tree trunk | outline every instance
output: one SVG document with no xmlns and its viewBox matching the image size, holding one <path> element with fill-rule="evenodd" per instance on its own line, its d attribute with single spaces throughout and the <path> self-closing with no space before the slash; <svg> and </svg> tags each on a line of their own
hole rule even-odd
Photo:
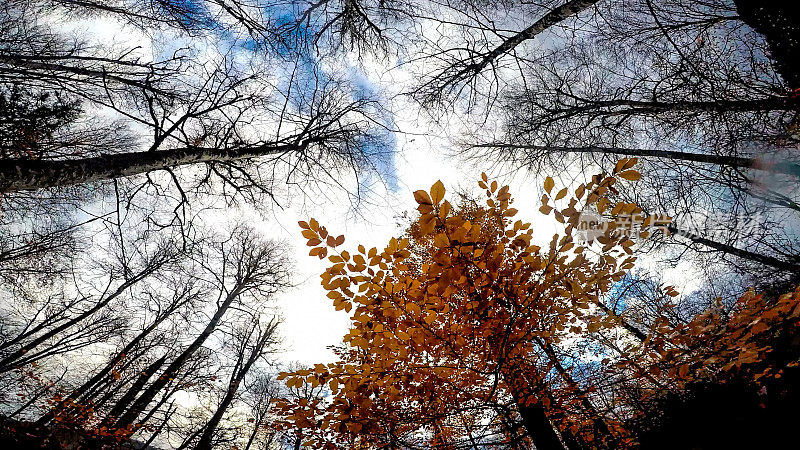
<svg viewBox="0 0 800 450">
<path fill-rule="evenodd" d="M 262 356 L 265 349 L 271 340 L 277 325 L 273 320 L 265 330 L 257 335 L 253 348 L 245 360 L 244 355 L 247 342 L 256 330 L 256 325 L 254 325 L 247 337 L 243 338 L 243 345 L 233 369 L 226 393 L 214 414 L 207 424 L 203 434 L 197 444 L 196 450 L 212 450 L 212 439 L 215 432 L 225 413 L 232 403 L 241 384 L 255 362 Z"/>
<path fill-rule="evenodd" d="M 195 448 L 195 450 L 210 450 L 213 448 L 212 443 L 214 434 L 225 413 L 229 407 L 233 400 L 235 395 L 238 390 L 241 380 L 237 378 L 229 387 L 223 399 L 214 414 L 208 422 L 202 435 Z"/>
<path fill-rule="evenodd" d="M 473 148 L 502 148 L 517 149 L 555 153 L 597 153 L 619 155 L 631 157 L 650 157 L 683 161 L 697 162 L 744 169 L 754 168 L 759 170 L 792 175 L 800 177 L 800 164 L 789 162 L 780 162 L 772 163 L 754 158 L 709 154 L 664 150 L 592 146 L 578 147 L 523 145 L 496 143 L 474 145 Z"/>
<path fill-rule="evenodd" d="M 0 166 L 0 192 L 20 191 L 71 185 L 125 177 L 157 170 L 197 163 L 235 161 L 301 150 L 310 143 L 310 139 L 296 144 L 268 144 L 232 149 L 196 148 L 197 147 L 157 151 L 110 154 L 79 159 L 51 160 L 7 159 Z"/>
<path fill-rule="evenodd" d="M 522 401 L 517 400 L 518 409 L 525 427 L 534 445 L 537 450 L 565 450 L 565 448 L 556 432 L 554 427 L 545 413 L 545 409 L 541 403 L 537 403 L 530 405 L 525 405 Z"/>
<path fill-rule="evenodd" d="M 54 416 L 56 412 L 64 408 L 67 403 L 70 399 L 78 401 L 82 396 L 85 401 L 84 395 L 93 387 L 99 383 L 111 373 L 119 362 L 127 355 L 128 355 L 161 323 L 169 316 L 172 311 L 171 309 L 160 316 L 134 338 L 101 369 L 93 376 L 88 380 L 70 393 L 67 397 L 36 421 L 36 426 L 39 427 L 46 425 Z"/>
<path fill-rule="evenodd" d="M 678 234 L 685 237 L 691 241 L 740 258 L 756 262 L 788 272 L 795 272 L 800 270 L 800 262 L 789 262 L 774 257 L 753 252 L 748 250 L 740 249 L 734 246 L 711 240 L 687 231 L 681 230 L 671 223 L 666 229 L 673 234 Z"/>
<path fill-rule="evenodd" d="M 173 378 L 194 353 L 199 349 L 216 328 L 222 317 L 234 301 L 238 296 L 243 287 L 241 284 L 232 289 L 205 328 L 185 350 L 174 360 L 170 364 L 163 372 L 160 377 L 147 388 L 136 400 L 131 406 L 115 423 L 115 428 L 124 428 L 133 424 L 136 419 L 157 394 L 160 391 L 169 383 L 170 378 Z"/>
<path fill-rule="evenodd" d="M 111 425 L 116 418 L 122 414 L 141 391 L 147 383 L 158 370 L 166 361 L 167 357 L 166 354 L 149 365 L 139 376 L 136 380 L 126 392 L 114 405 L 104 421 L 105 425 Z"/>
<path fill-rule="evenodd" d="M 571 0 L 552 10 L 530 26 L 511 37 L 494 49 L 479 62 L 475 64 L 472 70 L 477 73 L 503 55 L 511 51 L 523 42 L 531 39 L 553 26 L 591 7 L 600 0 Z"/>
</svg>

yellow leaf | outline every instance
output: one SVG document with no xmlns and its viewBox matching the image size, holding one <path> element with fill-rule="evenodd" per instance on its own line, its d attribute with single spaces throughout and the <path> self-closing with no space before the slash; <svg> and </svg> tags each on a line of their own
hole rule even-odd
<svg viewBox="0 0 800 450">
<path fill-rule="evenodd" d="M 632 168 L 638 161 L 638 158 L 632 157 L 634 158 L 624 158 L 619 161 L 616 166 L 615 171 L 616 172 L 618 172 Z"/>
<path fill-rule="evenodd" d="M 443 184 L 440 180 L 433 184 L 430 190 L 430 195 L 432 200 L 434 204 L 440 203 L 444 197 L 446 191 Z"/>
<path fill-rule="evenodd" d="M 555 200 L 559 200 L 565 197 L 568 191 L 568 189 L 566 188 L 562 188 L 557 194 L 555 198 Z"/>
<path fill-rule="evenodd" d="M 413 194 L 416 201 L 420 204 L 425 204 L 429 205 L 433 203 L 432 202 L 431 199 L 426 191 L 422 190 L 418 190 L 413 193 Z"/>
<path fill-rule="evenodd" d="M 427 214 L 421 216 L 419 220 L 420 228 L 420 232 L 424 235 L 431 233 L 434 229 L 436 223 L 433 214 Z"/>
<path fill-rule="evenodd" d="M 628 170 L 621 172 L 617 175 L 624 179 L 631 181 L 636 181 L 640 179 L 641 175 L 638 171 L 634 170 Z"/>
<path fill-rule="evenodd" d="M 554 186 L 554 180 L 549 176 L 545 179 L 544 186 L 545 189 L 548 194 L 550 193 Z"/>
<path fill-rule="evenodd" d="M 441 206 L 440 209 L 439 216 L 442 220 L 446 219 L 451 209 L 451 206 L 449 202 L 445 201 Z"/>
</svg>

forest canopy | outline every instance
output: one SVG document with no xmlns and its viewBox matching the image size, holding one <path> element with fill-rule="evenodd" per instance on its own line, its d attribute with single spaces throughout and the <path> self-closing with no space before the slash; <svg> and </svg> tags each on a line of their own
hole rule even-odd
<svg viewBox="0 0 800 450">
<path fill-rule="evenodd" d="M 10 448 L 298 449 L 303 448 L 445 449 L 761 448 L 785 445 L 797 420 L 800 296 L 800 7 L 789 2 L 741 0 L 315 0 L 2 0 L 0 15 L 0 443 Z"/>
</svg>

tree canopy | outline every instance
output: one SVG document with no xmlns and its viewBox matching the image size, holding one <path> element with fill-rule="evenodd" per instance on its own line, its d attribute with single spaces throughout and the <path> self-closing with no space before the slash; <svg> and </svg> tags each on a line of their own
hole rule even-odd
<svg viewBox="0 0 800 450">
<path fill-rule="evenodd" d="M 344 236 L 335 237 L 315 220 L 299 223 L 313 255 L 331 261 L 321 280 L 336 308 L 352 313 L 351 328 L 339 350 L 340 362 L 282 374 L 289 387 L 328 385 L 332 397 L 277 402 L 291 425 L 305 429 L 312 446 L 371 448 L 471 448 L 482 445 L 520 446 L 529 440 L 538 448 L 622 448 L 637 444 L 626 423 L 637 414 L 635 401 L 743 366 L 753 381 L 780 374 L 788 360 L 766 369 L 757 365 L 772 348 L 760 339 L 784 329 L 793 335 L 800 312 L 800 299 L 795 293 L 768 305 L 751 293 L 744 296 L 727 319 L 711 311 L 694 318 L 690 323 L 674 324 L 663 310 L 644 324 L 633 319 L 630 311 L 619 312 L 608 306 L 634 263 L 632 235 L 614 220 L 589 244 L 575 240 L 579 217 L 587 208 L 620 216 L 641 211 L 633 203 L 610 203 L 618 180 L 637 180 L 636 159 L 620 160 L 612 174 L 601 174 L 572 191 L 566 187 L 554 193 L 554 180 L 547 178 L 540 212 L 554 215 L 566 228 L 543 249 L 531 243 L 532 226 L 517 219 L 509 188 L 483 177 L 479 184 L 487 192 L 485 206 L 472 199 L 454 207 L 446 199 L 442 182 L 414 194 L 420 214 L 401 239 L 393 238 L 383 250 L 360 246 L 352 253 L 342 249 Z M 657 217 L 642 217 L 641 235 L 658 231 Z M 633 399 L 618 385 L 638 386 L 640 398 Z M 679 294 L 671 287 L 664 287 L 665 300 Z M 569 199 L 566 207 L 554 208 L 551 203 Z M 658 306 L 669 309 L 668 300 Z"/>
</svg>

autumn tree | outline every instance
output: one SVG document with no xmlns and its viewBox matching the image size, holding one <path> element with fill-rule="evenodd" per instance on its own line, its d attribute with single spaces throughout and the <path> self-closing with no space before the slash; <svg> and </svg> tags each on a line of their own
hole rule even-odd
<svg viewBox="0 0 800 450">
<path fill-rule="evenodd" d="M 487 195 L 486 206 L 467 203 L 456 208 L 444 199 L 445 189 L 439 181 L 429 191 L 414 192 L 420 214 L 402 239 L 392 239 L 385 249 L 340 250 L 344 236 L 335 237 L 315 220 L 300 223 L 313 255 L 331 261 L 321 280 L 336 308 L 352 313 L 352 327 L 339 354 L 341 361 L 282 374 L 290 388 L 328 386 L 331 397 L 301 401 L 284 399 L 277 402 L 289 426 L 307 429 L 308 441 L 316 446 L 469 448 L 481 445 L 517 446 L 528 440 L 538 448 L 621 448 L 638 444 L 629 422 L 642 413 L 643 391 L 652 397 L 682 389 L 694 380 L 721 381 L 732 368 L 748 367 L 751 382 L 778 375 L 794 364 L 797 353 L 773 364 L 758 364 L 759 356 L 779 347 L 767 337 L 784 328 L 790 335 L 800 313 L 797 295 L 785 295 L 777 302 L 766 302 L 759 296 L 745 294 L 728 316 L 709 310 L 686 321 L 669 318 L 677 293 L 672 287 L 655 286 L 648 318 L 631 316 L 615 303 L 633 265 L 634 240 L 666 226 L 660 217 L 643 217 L 640 231 L 633 232 L 617 219 L 641 212 L 635 204 L 610 202 L 619 179 L 639 179 L 634 160 L 621 160 L 611 175 L 599 175 L 574 190 L 557 189 L 548 177 L 540 211 L 565 224 L 564 235 L 556 235 L 545 249 L 533 244 L 531 226 L 516 220 L 509 189 L 484 178 L 480 183 Z M 604 229 L 592 242 L 578 242 L 576 227 L 581 213 L 592 210 L 612 216 Z"/>
<path fill-rule="evenodd" d="M 479 183 L 489 196 L 485 206 L 452 207 L 444 198 L 445 190 L 441 183 L 415 194 L 420 214 L 403 239 L 393 239 L 383 251 L 361 247 L 354 253 L 337 249 L 344 241 L 343 236 L 336 238 L 315 221 L 301 222 L 313 256 L 328 257 L 333 264 L 321 277 L 336 307 L 353 313 L 353 327 L 344 339 L 349 346 L 340 353 L 343 361 L 285 374 L 289 386 L 328 384 L 333 398 L 311 402 L 281 402 L 289 421 L 312 432 L 318 445 L 334 442 L 379 446 L 510 444 L 520 441 L 519 422 L 536 448 L 585 448 L 621 445 L 627 438 L 617 422 L 602 414 L 561 355 L 569 337 L 620 326 L 620 318 L 602 306 L 606 294 L 633 264 L 630 239 L 615 235 L 610 226 L 599 240 L 605 243 L 594 249 L 577 243 L 573 237 L 581 209 L 592 206 L 609 207 L 607 195 L 615 189 L 615 176 L 599 176 L 577 189 L 568 206 L 555 212 L 547 201 L 553 186 L 549 179 L 542 212 L 553 214 L 567 224 L 565 234 L 555 236 L 544 250 L 533 243 L 531 225 L 512 219 L 516 214 L 508 188 L 484 179 Z M 617 167 L 618 177 L 633 178 L 635 160 L 623 160 Z M 636 205 L 618 204 L 614 210 L 633 212 Z M 564 200 L 567 188 L 552 193 L 553 199 Z"/>
</svg>

